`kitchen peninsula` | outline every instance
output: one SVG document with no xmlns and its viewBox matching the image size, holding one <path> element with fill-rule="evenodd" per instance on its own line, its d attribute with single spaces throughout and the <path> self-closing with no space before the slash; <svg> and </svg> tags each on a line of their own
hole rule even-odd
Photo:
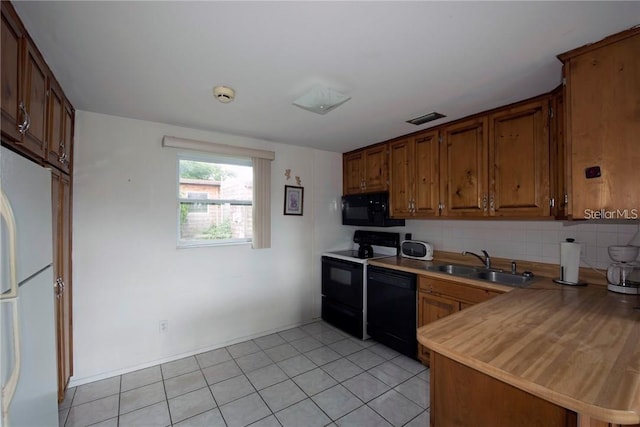
<svg viewBox="0 0 640 427">
<path fill-rule="evenodd" d="M 461 303 L 459 309 L 417 329 L 417 342 L 428 349 L 431 372 L 430 388 L 431 426 L 468 426 L 481 427 L 542 426 L 617 427 L 623 425 L 640 426 L 640 296 L 612 293 L 602 283 L 576 287 L 559 285 L 548 278 L 550 270 L 541 264 L 529 264 L 537 277 L 528 287 L 517 288 L 455 276 L 427 269 L 435 264 L 462 263 L 465 258 L 451 253 L 435 252 L 433 262 L 396 257 L 372 260 L 369 264 L 418 274 L 421 284 L 439 283 L 438 288 L 429 289 L 421 288 L 421 292 L 447 293 L 459 296 L 461 301 L 471 301 L 468 296 L 459 292 L 459 286 L 473 286 L 477 299 L 473 305 Z M 598 279 L 585 270 L 584 275 L 590 283 L 598 283 Z M 496 259 L 497 268 L 505 268 L 504 260 Z M 436 295 L 436 300 L 448 301 Z"/>
<path fill-rule="evenodd" d="M 640 423 L 640 297 L 611 293 L 601 286 L 565 287 L 544 279 L 525 289 L 517 289 L 418 329 L 418 341 L 431 350 L 431 426 L 465 425 L 472 418 L 475 426 L 518 425 L 550 425 L 546 420 L 555 419 L 554 425 L 577 425 L 584 426 L 628 425 Z"/>
</svg>

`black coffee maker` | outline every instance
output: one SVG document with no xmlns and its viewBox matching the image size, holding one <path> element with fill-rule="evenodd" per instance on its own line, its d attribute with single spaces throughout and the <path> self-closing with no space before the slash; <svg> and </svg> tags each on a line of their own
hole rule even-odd
<svg viewBox="0 0 640 427">
<path fill-rule="evenodd" d="M 358 257 L 361 258 L 372 258 L 373 256 L 373 249 L 372 245 L 368 244 L 360 244 L 358 250 Z"/>
</svg>

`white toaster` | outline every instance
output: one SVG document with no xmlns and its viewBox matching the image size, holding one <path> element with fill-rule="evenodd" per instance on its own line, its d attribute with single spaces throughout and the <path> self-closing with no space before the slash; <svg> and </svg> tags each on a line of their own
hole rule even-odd
<svg viewBox="0 0 640 427">
<path fill-rule="evenodd" d="M 405 240 L 401 242 L 401 256 L 408 258 L 424 260 L 433 260 L 433 245 L 427 242 L 415 240 Z"/>
</svg>

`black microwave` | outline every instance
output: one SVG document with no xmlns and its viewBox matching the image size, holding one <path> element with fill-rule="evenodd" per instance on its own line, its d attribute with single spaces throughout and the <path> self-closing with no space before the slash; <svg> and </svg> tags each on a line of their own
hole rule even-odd
<svg viewBox="0 0 640 427">
<path fill-rule="evenodd" d="M 405 226 L 405 219 L 394 219 L 389 217 L 389 208 L 388 193 L 385 192 L 381 193 L 346 195 L 342 197 L 342 225 L 381 227 Z"/>
</svg>

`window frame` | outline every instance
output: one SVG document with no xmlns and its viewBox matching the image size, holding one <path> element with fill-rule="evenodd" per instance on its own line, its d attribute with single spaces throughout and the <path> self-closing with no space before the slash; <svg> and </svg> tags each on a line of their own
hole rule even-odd
<svg viewBox="0 0 640 427">
<path fill-rule="evenodd" d="M 177 202 L 176 217 L 176 237 L 177 247 L 181 249 L 201 247 L 211 247 L 235 245 L 244 245 L 253 243 L 253 226 L 252 229 L 252 237 L 248 238 L 216 239 L 184 240 L 181 235 L 181 207 L 183 204 L 203 204 L 208 207 L 209 205 L 218 206 L 224 206 L 228 204 L 232 206 L 249 206 L 254 207 L 254 196 L 252 190 L 251 200 L 225 199 L 196 199 L 185 197 L 181 197 L 180 190 L 181 183 L 180 168 L 180 164 L 181 160 L 218 164 L 233 165 L 250 167 L 253 173 L 253 161 L 251 157 L 219 155 L 212 153 L 178 153 L 176 159 L 176 184 L 177 188 L 176 195 Z M 255 185 L 252 174 L 252 186 Z"/>
</svg>

